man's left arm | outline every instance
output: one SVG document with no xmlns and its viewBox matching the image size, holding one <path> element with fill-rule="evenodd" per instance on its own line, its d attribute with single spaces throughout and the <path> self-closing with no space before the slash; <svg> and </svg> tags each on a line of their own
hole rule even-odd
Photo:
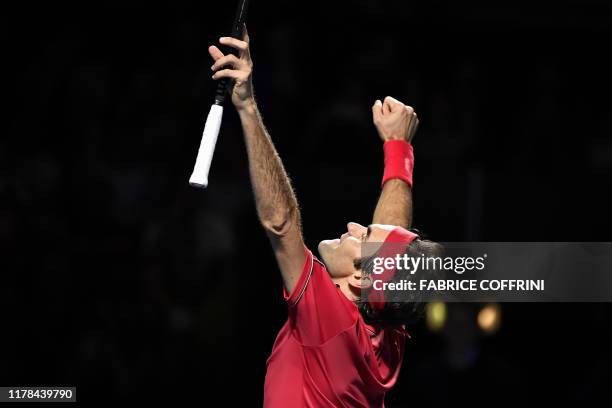
<svg viewBox="0 0 612 408">
<path fill-rule="evenodd" d="M 400 226 L 407 229 L 410 228 L 412 221 L 412 193 L 411 188 L 405 181 L 398 179 L 391 179 L 385 183 L 377 203 L 372 222 L 374 224 L 384 224 Z"/>
<path fill-rule="evenodd" d="M 383 102 L 377 100 L 372 108 L 373 120 L 379 135 L 384 143 L 399 140 L 410 143 L 415 134 L 418 123 L 418 119 L 414 109 L 391 97 L 386 97 Z M 384 224 L 400 226 L 404 228 L 410 228 L 412 221 L 412 186 L 403 178 L 392 178 L 385 181 L 372 220 L 372 224 Z"/>
</svg>

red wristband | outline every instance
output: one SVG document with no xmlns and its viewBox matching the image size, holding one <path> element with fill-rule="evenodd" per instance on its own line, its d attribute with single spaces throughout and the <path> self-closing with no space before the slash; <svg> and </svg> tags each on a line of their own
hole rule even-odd
<svg viewBox="0 0 612 408">
<path fill-rule="evenodd" d="M 383 147 L 384 151 L 384 173 L 382 181 L 382 186 L 384 186 L 385 182 L 391 179 L 400 179 L 407 183 L 411 188 L 413 183 L 413 175 L 414 157 L 413 148 L 411 144 L 403 140 L 390 140 L 385 142 Z"/>
</svg>

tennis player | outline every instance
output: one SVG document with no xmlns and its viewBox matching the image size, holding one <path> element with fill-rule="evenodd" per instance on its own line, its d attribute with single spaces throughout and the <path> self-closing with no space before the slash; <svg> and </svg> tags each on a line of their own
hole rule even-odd
<svg viewBox="0 0 612 408">
<path fill-rule="evenodd" d="M 339 238 L 322 241 L 318 247 L 319 260 L 304 244 L 301 228 L 299 206 L 280 158 L 264 125 L 255 101 L 251 79 L 253 66 L 249 51 L 249 38 L 245 28 L 243 40 L 226 37 L 220 38 L 220 43 L 238 50 L 238 56 L 224 54 L 214 45 L 208 49 L 215 63 L 211 67 L 214 79 L 229 78 L 234 81 L 231 97 L 240 117 L 248 155 L 250 175 L 259 218 L 269 238 L 281 273 L 288 310 L 288 319 L 278 335 L 267 363 L 264 391 L 264 406 L 269 408 L 314 407 L 384 407 L 385 395 L 396 383 L 402 360 L 407 333 L 404 325 L 416 312 L 415 304 L 393 301 L 380 292 L 370 292 L 372 279 L 364 271 L 360 245 L 365 242 L 392 242 L 405 244 L 408 251 L 428 252 L 429 246 L 414 233 L 408 230 L 411 224 L 413 151 L 410 143 L 419 121 L 412 108 L 391 97 L 376 101 L 372 108 L 373 122 L 384 144 L 385 166 L 380 197 L 374 212 L 372 223 L 367 227 L 351 221 L 346 230 Z M 400 279 L 391 271 L 386 271 L 386 280 Z"/>
</svg>

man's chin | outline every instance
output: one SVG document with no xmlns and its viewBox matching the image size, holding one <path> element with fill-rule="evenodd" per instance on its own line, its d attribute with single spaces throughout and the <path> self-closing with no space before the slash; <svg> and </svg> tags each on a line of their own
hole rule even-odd
<svg viewBox="0 0 612 408">
<path fill-rule="evenodd" d="M 330 251 L 332 251 L 338 247 L 340 243 L 340 239 L 332 239 L 328 240 L 325 240 L 321 241 L 318 245 L 318 252 L 320 256 L 323 260 L 325 260 L 326 254 Z"/>
<path fill-rule="evenodd" d="M 319 254 L 323 249 L 323 252 L 326 248 L 333 249 L 334 249 L 338 247 L 340 243 L 340 239 L 330 239 L 328 240 L 324 240 L 319 243 L 318 246 Z"/>
</svg>

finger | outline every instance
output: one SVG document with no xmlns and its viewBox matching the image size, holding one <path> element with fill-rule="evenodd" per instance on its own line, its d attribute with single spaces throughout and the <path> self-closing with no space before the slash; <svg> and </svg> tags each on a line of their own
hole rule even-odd
<svg viewBox="0 0 612 408">
<path fill-rule="evenodd" d="M 401 104 L 391 103 L 390 106 L 391 112 L 401 112 L 404 108 Z"/>
<path fill-rule="evenodd" d="M 223 78 L 230 78 L 235 80 L 244 81 L 248 75 L 242 71 L 230 69 L 223 69 L 214 73 L 212 77 L 215 80 Z"/>
<path fill-rule="evenodd" d="M 390 113 L 391 111 L 390 104 L 387 100 L 387 98 L 386 97 L 382 103 L 382 109 L 383 115 L 386 115 Z"/>
<path fill-rule="evenodd" d="M 238 68 L 241 66 L 241 62 L 235 55 L 229 54 L 227 55 L 222 57 L 216 60 L 214 64 L 211 66 L 211 70 L 215 71 L 222 67 L 227 66 Z"/>
<path fill-rule="evenodd" d="M 213 45 L 209 47 L 208 51 L 211 56 L 215 61 L 224 56 L 223 52 L 220 51 L 219 48 Z"/>
<path fill-rule="evenodd" d="M 382 108 L 383 108 L 382 102 L 380 100 L 376 100 L 373 106 L 372 107 L 373 121 L 374 123 L 378 123 L 382 118 L 383 114 Z"/>
<path fill-rule="evenodd" d="M 419 124 L 419 120 L 417 115 L 416 112 L 413 112 L 410 124 L 410 129 L 408 134 L 409 136 L 409 141 L 413 138 L 416 133 Z"/>
<path fill-rule="evenodd" d="M 405 108 L 407 111 L 409 115 L 415 114 L 414 108 L 410 106 L 407 106 L 406 104 Z"/>
<path fill-rule="evenodd" d="M 221 37 L 219 40 L 221 44 L 229 46 L 238 50 L 241 52 L 248 52 L 248 43 L 231 37 Z"/>
<path fill-rule="evenodd" d="M 389 112 L 396 112 L 400 110 L 404 105 L 401 102 L 390 96 L 387 96 L 384 101 L 383 105 L 387 105 L 387 108 Z"/>
<path fill-rule="evenodd" d="M 412 128 L 418 122 L 418 118 L 416 112 L 411 112 L 413 113 L 409 113 L 410 117 L 409 127 Z"/>
</svg>

